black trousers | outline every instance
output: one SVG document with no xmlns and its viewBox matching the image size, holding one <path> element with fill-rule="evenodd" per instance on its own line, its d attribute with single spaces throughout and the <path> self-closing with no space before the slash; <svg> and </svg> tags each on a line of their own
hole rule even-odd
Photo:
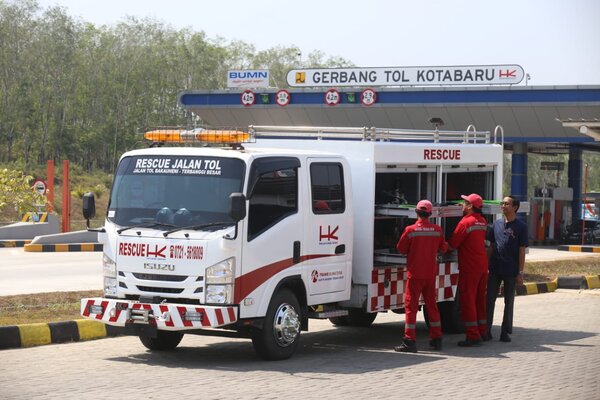
<svg viewBox="0 0 600 400">
<path fill-rule="evenodd" d="M 488 332 L 491 332 L 491 326 L 492 328 L 495 305 L 501 283 L 504 283 L 504 305 L 505 303 L 501 333 L 507 333 L 512 334 L 513 322 L 514 300 L 515 296 L 516 276 L 499 275 L 490 271 L 488 276 L 487 297 L 487 305 L 486 303 Z"/>
</svg>

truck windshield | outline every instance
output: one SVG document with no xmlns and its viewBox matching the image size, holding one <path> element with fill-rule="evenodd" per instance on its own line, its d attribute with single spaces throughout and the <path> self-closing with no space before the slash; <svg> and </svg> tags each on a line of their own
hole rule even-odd
<svg viewBox="0 0 600 400">
<path fill-rule="evenodd" d="M 180 227 L 231 221 L 228 213 L 230 193 L 242 191 L 245 164 L 242 160 L 216 157 L 166 156 L 137 156 L 124 158 L 119 164 L 112 189 L 107 218 L 116 224 L 124 227 L 149 223 L 157 229 L 169 229 Z"/>
</svg>

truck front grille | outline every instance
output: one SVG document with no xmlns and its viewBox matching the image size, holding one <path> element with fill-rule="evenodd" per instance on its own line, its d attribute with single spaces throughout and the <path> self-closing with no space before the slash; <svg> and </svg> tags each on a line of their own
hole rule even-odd
<svg viewBox="0 0 600 400">
<path fill-rule="evenodd" d="M 138 285 L 137 288 L 141 291 L 145 292 L 160 293 L 164 293 L 177 294 L 182 293 L 184 289 L 180 288 L 168 288 L 156 287 L 142 286 Z"/>
<path fill-rule="evenodd" d="M 188 276 L 176 275 L 148 274 L 150 273 L 133 273 L 134 277 L 140 280 L 163 281 L 181 282 L 188 278 Z"/>
</svg>

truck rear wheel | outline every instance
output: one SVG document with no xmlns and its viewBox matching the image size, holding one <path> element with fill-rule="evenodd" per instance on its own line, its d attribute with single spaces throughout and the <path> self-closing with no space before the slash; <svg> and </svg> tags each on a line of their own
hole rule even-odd
<svg viewBox="0 0 600 400">
<path fill-rule="evenodd" d="M 143 345 L 150 350 L 157 351 L 161 351 L 172 350 L 176 348 L 183 338 L 183 334 L 179 332 L 163 331 L 158 330 L 156 339 L 146 335 L 139 335 L 139 338 Z"/>
<path fill-rule="evenodd" d="M 458 291 L 454 301 L 447 301 L 438 303 L 438 307 L 440 314 L 441 324 L 443 332 L 448 334 L 459 333 L 464 333 L 465 331 L 464 325 L 460 316 L 460 309 Z"/>
<path fill-rule="evenodd" d="M 252 340 L 254 348 L 260 357 L 266 360 L 281 360 L 289 358 L 295 351 L 299 343 L 301 330 L 301 321 L 302 317 L 299 303 L 293 292 L 284 288 L 277 292 L 270 302 L 262 329 L 255 328 L 252 332 Z"/>
</svg>

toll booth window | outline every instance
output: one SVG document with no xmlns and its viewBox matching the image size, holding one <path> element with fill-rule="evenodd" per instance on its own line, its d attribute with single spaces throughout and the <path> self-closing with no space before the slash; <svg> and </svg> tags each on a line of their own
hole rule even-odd
<svg viewBox="0 0 600 400">
<path fill-rule="evenodd" d="M 345 209 L 344 184 L 343 179 L 343 170 L 341 164 L 337 163 L 312 163 L 310 169 L 311 180 L 312 202 L 313 212 L 316 214 L 336 214 L 343 213 Z"/>
<path fill-rule="evenodd" d="M 248 241 L 252 240 L 278 222 L 291 215 L 297 213 L 298 193 L 297 170 L 293 168 L 291 169 L 283 169 L 271 171 L 264 173 L 259 176 L 253 189 L 249 201 L 249 214 Z"/>
</svg>

